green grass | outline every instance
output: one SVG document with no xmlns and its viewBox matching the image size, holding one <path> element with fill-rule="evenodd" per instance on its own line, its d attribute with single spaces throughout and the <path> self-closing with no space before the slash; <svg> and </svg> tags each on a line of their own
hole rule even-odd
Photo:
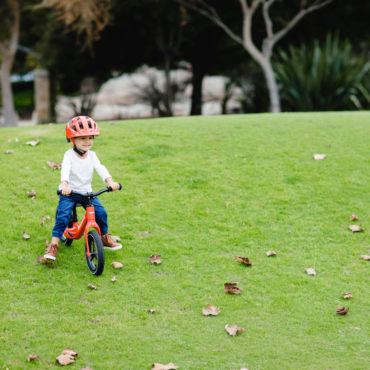
<svg viewBox="0 0 370 370">
<path fill-rule="evenodd" d="M 58 199 L 55 193 L 60 179 L 60 170 L 43 169 L 47 160 L 60 161 L 69 146 L 65 142 L 63 125 L 1 129 L 0 238 L 0 367 L 14 369 L 53 369 L 59 367 L 54 360 L 63 348 L 70 347 L 79 352 L 78 361 L 69 368 L 79 369 L 89 365 L 93 370 L 116 369 L 150 369 L 153 362 L 167 363 L 173 361 L 181 370 L 292 369 L 369 369 L 369 263 L 359 257 L 370 253 L 369 182 L 370 158 L 369 151 L 370 113 L 314 113 L 310 114 L 250 115 L 123 121 L 116 125 L 100 124 L 101 136 L 96 139 L 93 149 L 123 189 L 100 197 L 109 214 L 110 231 L 122 238 L 123 250 L 106 252 L 106 268 L 102 276 L 94 277 L 88 271 L 84 259 L 83 240 L 75 241 L 71 247 L 62 246 L 55 265 L 46 266 L 36 263 L 37 255 L 44 252 L 45 239 L 50 239 Z M 236 296 L 223 293 L 224 283 L 239 281 L 243 294 Z M 366 228 L 363 233 L 352 233 L 348 228 L 350 215 L 354 212 L 360 217 L 355 223 Z M 204 317 L 200 309 L 209 303 L 221 308 L 221 313 L 215 317 Z M 233 337 L 227 335 L 224 325 L 236 323 L 246 331 Z M 164 262 L 160 265 L 151 265 L 146 259 L 152 254 L 161 254 Z M 254 266 L 249 268 L 235 262 L 235 256 L 249 257 Z M 342 317 L 334 314 L 337 305 L 351 307 L 348 315 Z M 92 187 L 96 190 L 105 187 L 96 173 Z M 112 269 L 111 261 L 121 261 L 125 267 L 120 271 Z M 27 363 L 28 354 L 39 354 L 40 362 Z M 43 214 L 53 216 L 44 227 L 39 226 Z M 306 267 L 315 267 L 318 276 L 306 276 Z M 24 146 L 25 141 L 41 139 L 37 147 Z M 312 154 L 327 154 L 325 161 L 314 161 Z M 32 201 L 25 192 L 35 189 L 38 196 Z M 352 292 L 354 298 L 344 301 L 342 293 Z M 278 255 L 269 259 L 265 253 L 273 249 Z M 88 283 L 98 286 L 96 291 L 87 290 Z M 1 154 L 6 149 L 14 149 L 14 155 Z M 32 237 L 28 240 L 22 238 L 23 230 Z M 151 308 L 157 309 L 153 316 L 146 311 Z M 117 280 L 115 284 L 109 280 L 115 275 Z"/>
</svg>

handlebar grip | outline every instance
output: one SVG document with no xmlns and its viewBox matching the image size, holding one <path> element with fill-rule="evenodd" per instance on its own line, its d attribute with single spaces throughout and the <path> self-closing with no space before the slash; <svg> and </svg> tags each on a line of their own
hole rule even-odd
<svg viewBox="0 0 370 370">
<path fill-rule="evenodd" d="M 108 187 L 108 191 L 111 192 L 114 190 L 110 187 Z M 121 190 L 122 188 L 122 186 L 119 182 L 119 186 L 120 186 L 118 190 Z"/>
<path fill-rule="evenodd" d="M 62 190 L 60 189 L 57 190 L 57 195 L 60 195 L 58 196 L 63 195 L 62 192 Z M 72 195 L 73 194 L 73 190 L 70 191 L 72 192 L 68 195 Z"/>
</svg>

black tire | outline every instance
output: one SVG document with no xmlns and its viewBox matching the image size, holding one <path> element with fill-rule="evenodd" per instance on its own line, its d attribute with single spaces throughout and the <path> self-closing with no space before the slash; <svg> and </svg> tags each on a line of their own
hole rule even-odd
<svg viewBox="0 0 370 370">
<path fill-rule="evenodd" d="M 72 244 L 73 240 L 68 238 L 63 234 L 60 240 L 64 245 L 69 246 Z M 73 223 L 72 214 L 68 224 L 68 228 L 69 228 L 73 227 Z M 55 215 L 55 220 L 57 217 L 57 215 L 58 209 L 57 207 Z"/>
<path fill-rule="evenodd" d="M 90 252 L 90 257 L 86 257 L 87 266 L 92 274 L 98 276 L 102 274 L 104 269 L 105 261 L 105 257 L 103 244 L 100 236 L 97 231 L 93 230 L 94 231 L 89 231 L 88 236 L 88 241 Z M 87 252 L 86 247 L 86 242 L 85 245 L 85 256 Z"/>
</svg>

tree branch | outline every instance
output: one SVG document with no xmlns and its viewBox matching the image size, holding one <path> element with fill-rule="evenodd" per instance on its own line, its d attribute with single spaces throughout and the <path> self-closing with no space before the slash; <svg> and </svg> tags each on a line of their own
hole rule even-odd
<svg viewBox="0 0 370 370">
<path fill-rule="evenodd" d="M 273 35 L 273 31 L 272 27 L 273 27 L 271 19 L 269 15 L 269 9 L 271 5 L 276 1 L 274 0 L 266 0 L 263 5 L 263 15 L 266 27 L 266 30 L 268 38 L 271 38 Z"/>
<path fill-rule="evenodd" d="M 204 9 L 186 1 L 180 0 L 174 0 L 176 1 L 184 6 L 194 10 L 201 14 L 205 16 L 209 19 L 214 23 L 220 27 L 235 41 L 244 46 L 244 42 L 242 38 L 238 36 L 222 21 L 215 9 L 206 3 L 202 0 L 197 0 L 197 2 L 201 4 L 203 6 L 208 9 L 208 11 Z M 245 2 L 245 0 L 238 0 L 241 1 Z"/>
<path fill-rule="evenodd" d="M 320 4 L 319 1 L 315 1 L 311 6 L 306 9 L 301 9 L 296 15 L 288 24 L 287 26 L 275 34 L 272 38 L 271 43 L 271 48 L 275 44 L 289 31 L 306 15 L 331 3 L 334 0 L 326 0 Z M 302 0 L 301 5 L 305 5 L 306 1 Z"/>
</svg>

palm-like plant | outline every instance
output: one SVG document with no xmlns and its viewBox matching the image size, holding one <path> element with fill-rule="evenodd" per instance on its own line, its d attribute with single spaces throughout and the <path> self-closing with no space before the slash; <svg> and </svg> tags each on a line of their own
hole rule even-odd
<svg viewBox="0 0 370 370">
<path fill-rule="evenodd" d="M 338 36 L 333 37 L 329 34 L 323 47 L 316 40 L 312 48 L 307 48 L 304 43 L 298 48 L 291 46 L 288 53 L 281 50 L 275 64 L 276 75 L 282 86 L 282 96 L 290 110 L 301 111 L 322 111 L 349 110 L 359 108 L 355 101 L 360 94 L 359 87 L 364 76 L 370 68 L 370 64 L 363 59 L 352 54 L 351 45 L 347 40 L 340 44 Z"/>
</svg>

